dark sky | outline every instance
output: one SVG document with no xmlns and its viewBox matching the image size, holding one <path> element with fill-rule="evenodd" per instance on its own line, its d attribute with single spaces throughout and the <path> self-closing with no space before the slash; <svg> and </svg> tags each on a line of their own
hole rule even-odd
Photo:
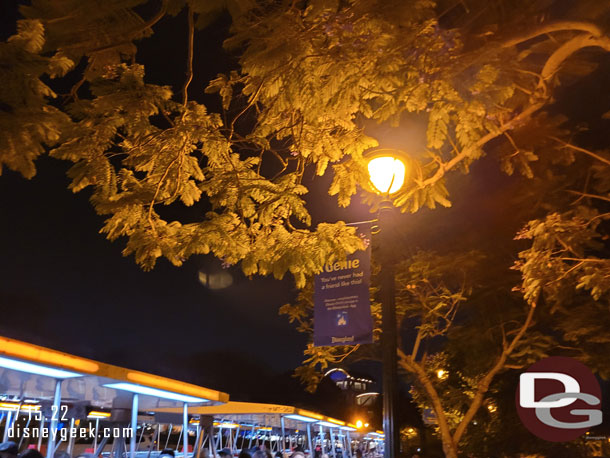
<svg viewBox="0 0 610 458">
<path fill-rule="evenodd" d="M 169 375 L 182 363 L 181 356 L 213 351 L 229 351 L 227 358 L 239 358 L 245 354 L 250 360 L 268 364 L 274 371 L 289 371 L 298 365 L 305 341 L 276 311 L 293 297 L 293 283 L 288 277 L 283 281 L 268 279 L 247 280 L 236 270 L 232 271 L 236 281 L 232 287 L 221 291 L 210 291 L 198 281 L 198 270 L 218 270 L 220 265 L 210 257 L 191 258 L 179 269 L 162 260 L 152 272 L 143 272 L 131 258 L 121 257 L 124 241 L 111 243 L 98 233 L 103 221 L 90 206 L 87 191 L 74 195 L 68 189 L 65 174 L 69 164 L 44 157 L 37 164 L 38 172 L 35 178 L 29 181 L 6 169 L 0 179 L 0 304 L 3 310 L 0 326 L 2 334 L 117 364 Z M 138 53 L 138 61 L 147 65 L 147 82 L 181 86 L 184 73 L 186 31 L 183 16 L 161 20 L 153 38 L 143 42 Z M 191 86 L 194 97 L 202 97 L 206 81 L 233 65 L 228 56 L 221 52 L 221 43 L 226 34 L 228 22 L 222 17 L 213 28 L 197 35 L 195 67 L 196 76 Z M 17 2 L 1 2 L 2 40 L 13 32 Z"/>
<path fill-rule="evenodd" d="M 129 258 L 121 256 L 124 240 L 111 243 L 98 233 L 103 221 L 90 206 L 87 191 L 74 195 L 67 188 L 66 163 L 44 157 L 37 162 L 38 174 L 29 181 L 7 170 L 0 178 L 0 334 L 115 364 L 192 381 L 200 379 L 193 374 L 208 372 L 223 372 L 227 365 L 249 364 L 249 370 L 284 372 L 294 369 L 301 361 L 305 340 L 278 312 L 278 307 L 294 298 L 292 278 L 277 281 L 269 278 L 248 280 L 234 269 L 235 285 L 221 291 L 211 291 L 198 282 L 199 269 L 216 269 L 218 264 L 209 257 L 193 257 L 179 269 L 162 260 L 152 272 L 144 272 Z M 516 228 L 505 226 L 503 200 L 514 179 L 501 175 L 495 162 L 487 159 L 474 166 L 472 176 L 455 176 L 450 185 L 454 208 L 399 216 L 394 230 L 413 242 L 413 246 L 433 245 L 440 249 L 473 242 L 484 234 L 511 234 Z M 184 16 L 162 21 L 151 39 L 143 40 L 137 60 L 147 65 L 147 82 L 180 85 L 184 76 L 185 46 Z M 229 21 L 222 19 L 210 29 L 197 35 L 195 64 L 196 76 L 191 86 L 192 96 L 206 102 L 203 92 L 206 81 L 235 64 L 220 48 Z M 316 221 L 344 219 L 351 222 L 371 218 L 366 209 L 359 203 L 347 210 L 339 210 L 324 192 L 330 177 L 324 177 L 308 196 Z M 422 140 L 421 124 L 412 121 L 405 127 L 385 134 L 387 146 L 394 145 L 407 149 Z M 599 104 L 599 90 L 590 84 L 575 102 L 566 91 L 566 103 L 575 109 L 584 106 L 583 99 Z M 15 14 L 9 3 L 2 2 L 2 40 L 10 33 Z M 600 83 L 610 67 L 607 62 L 590 81 Z M 201 354 L 217 354 L 207 360 Z"/>
</svg>

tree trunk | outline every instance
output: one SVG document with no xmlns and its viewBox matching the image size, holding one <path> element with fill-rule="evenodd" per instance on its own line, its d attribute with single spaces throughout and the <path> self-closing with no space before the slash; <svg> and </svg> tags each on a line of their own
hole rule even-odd
<svg viewBox="0 0 610 458">
<path fill-rule="evenodd" d="M 443 450 L 446 458 L 458 458 L 458 453 L 456 444 L 455 444 L 451 438 L 452 437 L 446 438 L 443 436 L 445 435 L 441 433 L 442 439 Z M 449 435 L 450 437 L 450 433 L 448 433 Z"/>
</svg>

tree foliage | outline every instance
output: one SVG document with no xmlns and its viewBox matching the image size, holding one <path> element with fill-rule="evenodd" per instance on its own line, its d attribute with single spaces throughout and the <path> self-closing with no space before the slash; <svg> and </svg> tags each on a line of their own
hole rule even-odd
<svg viewBox="0 0 610 458">
<path fill-rule="evenodd" d="M 452 65 L 449 51 L 445 54 L 447 66 L 437 71 L 449 89 L 439 86 L 434 90 L 442 93 L 441 102 L 426 94 L 427 105 L 418 109 L 428 114 L 427 151 L 411 161 L 412 183 L 395 195 L 394 204 L 408 211 L 415 211 L 428 202 L 432 208 L 434 203 L 420 194 L 431 186 L 443 185 L 450 169 L 469 170 L 469 165 L 483 155 L 492 155 L 507 175 L 521 174 L 515 180 L 513 202 L 504 202 L 512 225 L 524 228 L 515 235 L 516 245 L 507 240 L 479 241 L 485 248 L 482 260 L 469 255 L 470 265 L 457 252 L 445 257 L 426 252 L 402 260 L 397 266 L 397 313 L 401 326 L 414 325 L 418 333 L 413 342 L 401 342 L 398 364 L 413 387 L 412 394 L 421 407 L 433 409 L 446 456 L 456 457 L 459 450 L 483 456 L 502 440 L 506 431 L 495 415 L 501 391 L 496 375 L 520 369 L 550 354 L 566 354 L 583 360 L 601 376 L 608 377 L 606 362 L 608 340 L 603 330 L 609 323 L 607 220 L 608 215 L 608 151 L 589 149 L 577 142 L 585 136 L 580 127 L 550 107 L 558 84 L 579 79 L 577 70 L 588 71 L 596 55 L 582 52 L 583 45 L 609 50 L 602 29 L 586 31 L 592 23 L 573 20 L 584 13 L 581 9 L 569 20 L 530 26 L 529 30 L 515 27 L 503 36 L 509 22 L 492 23 L 493 14 L 484 14 L 488 27 L 463 26 L 459 46 L 454 50 L 460 58 Z M 374 348 L 309 347 L 305 354 L 312 355 L 296 373 L 311 378 L 319 367 L 360 359 L 378 357 Z M 292 318 L 299 315 L 302 322 L 309 316 L 310 306 L 302 298 L 281 310 Z M 537 441 L 522 445 L 518 452 L 557 453 Z M 572 456 L 582 452 L 583 445 L 571 444 Z M 455 275 L 465 271 L 463 284 L 455 281 Z M 562 37 L 561 43 L 548 41 L 548 36 Z"/>
<path fill-rule="evenodd" d="M 110 240 L 127 237 L 126 255 L 133 254 L 140 265 L 149 270 L 160 256 L 177 265 L 193 254 L 210 252 L 230 264 L 242 263 L 244 272 L 281 275 L 290 270 L 302 287 L 305 276 L 318 271 L 323 262 L 362 248 L 352 229 L 338 222 L 310 229 L 311 217 L 305 205 L 303 175 L 310 168 L 316 175 L 334 174 L 328 192 L 344 207 L 360 187 L 367 187 L 364 152 L 380 143 L 364 131 L 365 122 L 398 122 L 403 112 L 421 113 L 428 121 L 426 150 L 412 154 L 409 183 L 393 199 L 402 211 L 416 211 L 423 206 L 450 205 L 444 176 L 452 169 L 466 170 L 491 140 L 513 144 L 514 151 L 502 158 L 506 170 L 529 174 L 536 145 L 519 146 L 508 133 L 542 117 L 560 80 L 558 76 L 577 51 L 586 48 L 610 49 L 601 25 L 580 17 L 520 26 L 517 37 L 512 26 L 526 14 L 542 14 L 547 5 L 531 4 L 515 17 L 499 17 L 499 10 L 472 3 L 472 11 L 454 15 L 438 14 L 446 5 L 424 0 L 414 2 L 355 0 L 344 2 L 325 0 L 301 2 L 165 0 L 155 6 L 143 0 L 117 1 L 36 0 L 23 8 L 17 34 L 2 44 L 3 75 L 0 164 L 31 178 L 35 173 L 35 158 L 44 153 L 74 163 L 69 172 L 73 192 L 90 189 L 95 210 L 108 218 L 102 230 Z M 138 41 L 150 36 L 159 20 L 186 11 L 187 76 L 181 92 L 146 82 L 145 69 L 135 62 Z M 211 112 L 189 86 L 193 77 L 194 35 L 225 9 L 233 16 L 231 35 L 225 42 L 226 51 L 238 57 L 239 67 L 210 81 L 206 91 L 221 96 L 222 113 Z M 182 222 L 165 216 L 164 206 L 201 205 L 201 221 Z M 56 98 L 51 80 L 74 68 L 70 76 L 80 75 L 69 93 Z M 500 19 L 504 28 L 488 32 Z M 464 7 L 449 4 L 449 12 Z"/>
<path fill-rule="evenodd" d="M 556 349 L 578 356 L 607 378 L 603 357 L 610 349 L 606 331 L 610 282 L 607 242 L 610 154 L 601 147 L 580 143 L 584 133 L 553 105 L 559 89 L 589 73 L 610 49 L 608 2 L 585 1 L 571 4 L 550 0 L 449 1 L 351 0 L 160 0 L 33 0 L 22 8 L 15 34 L 0 45 L 0 165 L 30 178 L 36 174 L 36 160 L 42 153 L 69 162 L 70 190 L 89 192 L 94 209 L 106 218 L 102 231 L 111 240 L 126 238 L 125 256 L 133 254 L 138 265 L 150 270 L 161 256 L 177 266 L 193 254 L 212 253 L 228 264 L 240 264 L 246 274 L 292 274 L 301 288 L 325 264 L 364 247 L 353 229 L 342 222 L 313 224 L 307 204 L 305 175 L 332 175 L 327 193 L 345 207 L 361 189 L 368 190 L 365 153 L 385 143 L 367 131 L 366 126 L 382 122 L 399 128 L 404 114 L 411 114 L 426 122 L 426 142 L 421 151 L 409 151 L 406 185 L 393 196 L 393 204 L 404 212 L 450 205 L 447 181 L 455 171 L 468 173 L 472 164 L 484 156 L 493 157 L 505 173 L 520 176 L 514 221 L 523 228 L 517 235 L 519 246 L 510 252 L 517 263 L 494 259 L 493 249 L 455 252 L 448 256 L 424 250 L 399 264 L 397 310 L 401 322 L 415 322 L 419 333 L 410 350 L 401 352 L 401 367 L 410 374 L 418 401 L 435 409 L 447 456 L 455 456 L 471 422 L 489 400 L 491 383 L 499 372 L 524 365 Z M 187 53 L 186 76 L 180 90 L 148 81 L 145 66 L 137 62 L 137 48 L 163 20 L 172 19 L 183 25 Z M 224 51 L 237 59 L 237 67 L 211 80 L 205 89 L 191 87 L 198 53 L 193 38 L 222 14 L 230 14 L 232 23 Z M 352 357 L 375 358 L 376 347 L 309 348 L 300 375 L 315 385 L 320 369 Z M 303 332 L 311 332 L 311 299 L 306 286 L 296 303 L 283 309 Z M 199 218 L 186 220 L 173 216 L 180 207 L 194 207 Z M 364 192 L 364 200 L 375 210 L 380 198 Z M 435 376 L 435 369 L 446 366 L 450 375 L 446 381 Z M 373 315 L 379 323 L 380 307 L 373 303 Z M 202 102 L 218 96 L 218 106 Z M 497 271 L 501 282 L 484 274 Z"/>
</svg>

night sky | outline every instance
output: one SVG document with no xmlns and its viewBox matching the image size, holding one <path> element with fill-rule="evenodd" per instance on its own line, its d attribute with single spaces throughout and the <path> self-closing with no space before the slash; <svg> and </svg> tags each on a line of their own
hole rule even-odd
<svg viewBox="0 0 610 458">
<path fill-rule="evenodd" d="M 142 271 L 132 259 L 121 256 L 124 240 L 111 243 L 98 233 L 104 220 L 89 205 L 87 190 L 75 195 L 67 189 L 68 181 L 65 174 L 70 164 L 43 157 L 37 162 L 38 174 L 31 181 L 7 170 L 0 177 L 0 334 L 114 364 L 195 382 L 209 380 L 213 386 L 222 377 L 218 374 L 243 374 L 242 382 L 256 377 L 257 372 L 268 374 L 290 372 L 300 363 L 306 340 L 276 311 L 295 296 L 293 281 L 289 276 L 282 281 L 265 278 L 246 279 L 236 268 L 228 270 L 234 277 L 234 285 L 224 290 L 210 291 L 198 281 L 198 272 L 220 270 L 220 264 L 211 257 L 193 257 L 178 269 L 162 259 L 151 273 Z M 450 182 L 454 207 L 398 217 L 395 232 L 416 246 L 433 246 L 440 250 L 460 244 L 473 244 L 486 234 L 495 234 L 510 243 L 510 236 L 517 228 L 505 225 L 503 202 L 510 197 L 510 188 L 519 179 L 503 176 L 494 160 L 486 159 L 475 165 L 470 176 L 455 175 Z M 148 83 L 172 84 L 176 90 L 183 82 L 186 50 L 185 16 L 163 19 L 155 28 L 155 35 L 139 44 L 138 62 L 146 65 Z M 236 64 L 221 48 L 229 22 L 223 17 L 207 31 L 199 32 L 196 39 L 195 78 L 190 87 L 192 97 L 215 108 L 217 101 L 202 93 L 208 79 Z M 312 190 L 308 198 L 315 221 L 359 221 L 372 217 L 358 199 L 351 208 L 340 210 L 325 192 L 331 178 L 327 174 Z M 580 87 L 578 99 L 573 101 L 572 91 L 564 90 L 563 109 L 578 115 L 579 106 L 610 104 L 600 96 L 595 85 L 607 84 L 610 66 L 607 58 L 603 66 Z M 405 150 L 421 147 L 423 137 L 422 124 L 411 118 L 402 128 L 383 133 L 386 146 L 397 146 Z M 16 14 L 11 2 L 1 2 L 2 40 L 11 34 Z"/>
</svg>

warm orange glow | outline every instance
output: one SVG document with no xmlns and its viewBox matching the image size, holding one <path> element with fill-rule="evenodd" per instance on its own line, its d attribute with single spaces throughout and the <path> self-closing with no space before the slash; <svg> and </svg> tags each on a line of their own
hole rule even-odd
<svg viewBox="0 0 610 458">
<path fill-rule="evenodd" d="M 240 427 L 240 424 L 232 423 L 225 423 L 219 422 L 215 422 L 213 423 L 215 427 L 226 428 L 236 428 Z"/>
<path fill-rule="evenodd" d="M 356 424 L 356 428 L 358 428 L 359 429 L 363 427 L 363 422 L 361 420 L 357 420 Z"/>
<path fill-rule="evenodd" d="M 331 418 L 329 417 L 327 420 L 332 423 L 342 426 L 345 426 L 345 422 Z"/>
<path fill-rule="evenodd" d="M 298 412 L 298 414 L 304 416 L 314 418 L 319 420 L 323 420 L 324 418 L 324 416 L 316 413 L 305 410 L 299 409 Z"/>
<path fill-rule="evenodd" d="M 446 379 L 448 375 L 448 372 L 442 369 L 439 369 L 437 372 L 437 378 L 441 379 L 442 380 Z"/>
<path fill-rule="evenodd" d="M 370 180 L 374 188 L 381 194 L 392 194 L 398 191 L 404 184 L 406 169 L 404 162 L 395 157 L 389 156 L 379 156 L 371 159 L 368 164 L 368 169 Z"/>
<path fill-rule="evenodd" d="M 13 410 L 18 411 L 16 410 L 27 411 L 39 411 L 40 409 L 40 405 L 24 404 L 19 405 L 19 403 L 7 402 L 0 402 L 0 409 L 3 410 Z"/>
<path fill-rule="evenodd" d="M 90 413 L 89 411 L 88 417 L 101 418 L 109 418 L 111 415 L 112 414 L 108 412 L 96 411 L 91 411 Z"/>
<path fill-rule="evenodd" d="M 69 368 L 81 372 L 94 373 L 99 369 L 99 365 L 93 361 L 68 355 L 64 353 L 46 349 L 38 346 L 0 337 L 0 353 L 8 356 L 57 367 Z"/>
<path fill-rule="evenodd" d="M 128 371 L 127 376 L 128 380 L 139 384 L 169 391 L 193 396 L 210 400 L 218 400 L 218 392 L 186 383 L 169 379 L 159 376 L 132 371 Z"/>
</svg>

